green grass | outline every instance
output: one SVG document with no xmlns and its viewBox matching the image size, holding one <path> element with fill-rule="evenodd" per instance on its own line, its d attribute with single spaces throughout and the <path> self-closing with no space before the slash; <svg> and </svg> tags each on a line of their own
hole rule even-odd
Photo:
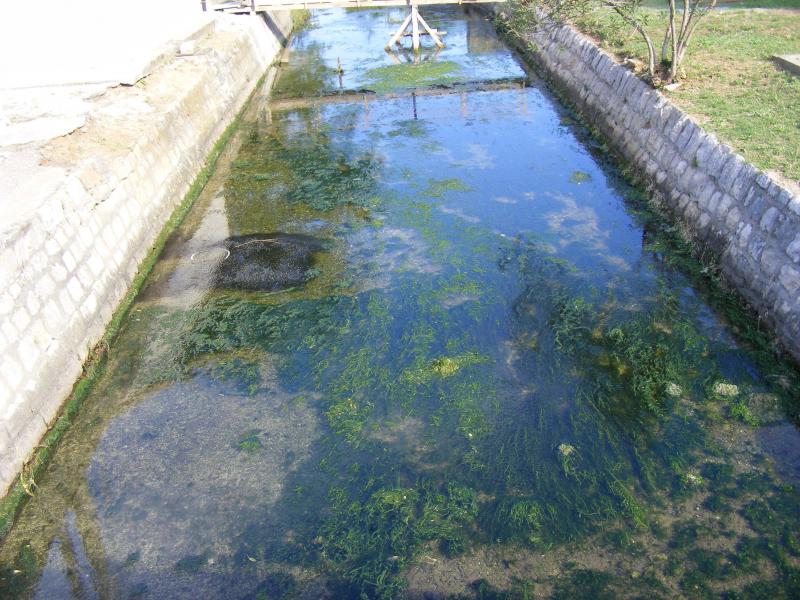
<svg viewBox="0 0 800 600">
<path fill-rule="evenodd" d="M 800 53 L 800 12 L 773 10 L 757 11 L 723 10 L 712 13 L 701 22 L 689 48 L 683 65 L 685 72 L 681 87 L 667 94 L 675 103 L 695 117 L 702 126 L 733 147 L 749 161 L 762 169 L 777 171 L 789 179 L 800 180 L 800 77 L 793 76 L 777 67 L 770 58 L 773 54 Z M 602 47 L 622 58 L 644 59 L 646 55 L 644 44 L 636 34 L 608 12 L 598 11 L 578 19 L 578 27 L 599 41 Z M 667 18 L 665 10 L 645 9 L 648 29 L 659 49 Z M 765 3 L 772 7 L 800 7 L 798 0 L 775 0 Z M 736 6 L 761 5 L 765 2 L 748 2 Z"/>
</svg>

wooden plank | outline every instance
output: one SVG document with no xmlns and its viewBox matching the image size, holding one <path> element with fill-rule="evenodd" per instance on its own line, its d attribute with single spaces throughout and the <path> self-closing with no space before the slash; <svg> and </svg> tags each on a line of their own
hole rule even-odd
<svg viewBox="0 0 800 600">
<path fill-rule="evenodd" d="M 411 12 L 412 34 L 412 47 L 414 52 L 418 52 L 420 47 L 419 26 L 419 15 L 417 10 L 416 5 L 412 5 Z"/>
<path fill-rule="evenodd" d="M 389 51 L 394 43 L 398 43 L 399 39 L 403 36 L 411 20 L 412 16 L 413 15 L 409 14 L 395 33 L 390 39 L 385 49 Z"/>
<path fill-rule="evenodd" d="M 423 26 L 427 33 L 431 36 L 435 43 L 439 48 L 443 48 L 444 44 L 439 36 L 437 31 L 430 28 L 427 23 L 422 17 L 421 15 L 417 14 L 418 19 L 421 25 Z"/>
<path fill-rule="evenodd" d="M 420 88 L 379 95 L 372 93 L 357 92 L 314 97 L 286 99 L 270 99 L 267 108 L 272 111 L 279 111 L 294 110 L 312 107 L 318 107 L 333 104 L 362 103 L 366 104 L 373 101 L 381 101 L 415 97 L 438 96 L 461 94 L 463 103 L 468 101 L 468 97 L 463 96 L 465 91 L 488 91 L 521 90 L 526 88 L 524 80 L 516 79 L 511 79 L 503 81 L 481 82 L 461 84 L 446 88 Z"/>
<path fill-rule="evenodd" d="M 406 6 L 410 4 L 409 0 L 282 0 L 255 0 L 255 11 L 260 12 L 274 10 L 308 9 L 347 8 L 377 8 L 393 6 Z M 209 1 L 208 5 L 209 9 L 218 10 L 230 13 L 248 13 L 252 10 L 249 2 L 244 6 L 236 2 L 214 3 Z M 415 4 L 420 5 L 455 4 L 478 4 L 498 2 L 502 2 L 506 0 L 415 0 Z"/>
</svg>

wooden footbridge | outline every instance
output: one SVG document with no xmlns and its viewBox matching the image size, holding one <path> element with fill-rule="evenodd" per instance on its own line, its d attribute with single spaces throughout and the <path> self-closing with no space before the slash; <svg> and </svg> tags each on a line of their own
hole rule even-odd
<svg viewBox="0 0 800 600">
<path fill-rule="evenodd" d="M 428 34 L 438 47 L 443 47 L 442 36 L 446 33 L 431 28 L 419 13 L 418 6 L 427 5 L 450 4 L 466 5 L 501 2 L 506 0 L 413 0 L 343 0 L 229 0 L 225 1 L 211 0 L 201 0 L 204 10 L 212 10 L 234 14 L 252 14 L 260 12 L 304 9 L 308 10 L 334 8 L 377 8 L 397 6 L 409 6 L 409 14 L 389 41 L 385 49 L 390 50 L 393 44 L 399 45 L 403 37 L 411 36 L 413 50 L 418 52 L 420 45 L 420 36 Z"/>
</svg>

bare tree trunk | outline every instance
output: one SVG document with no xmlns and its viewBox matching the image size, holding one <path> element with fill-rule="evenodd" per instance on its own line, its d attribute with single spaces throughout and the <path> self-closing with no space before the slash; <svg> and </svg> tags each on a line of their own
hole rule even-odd
<svg viewBox="0 0 800 600">
<path fill-rule="evenodd" d="M 678 75 L 679 69 L 684 59 L 687 48 L 696 30 L 698 24 L 703 17 L 716 6 L 718 0 L 710 0 L 707 8 L 698 12 L 699 2 L 696 2 L 689 12 L 685 13 L 679 37 L 673 44 L 673 58 L 670 70 L 670 76 L 672 80 Z M 683 0 L 686 5 L 689 0 Z M 685 5 L 685 12 L 687 8 Z"/>
<path fill-rule="evenodd" d="M 661 52 L 661 60 L 662 64 L 667 61 L 669 48 L 675 37 L 675 16 L 676 12 L 675 7 L 675 0 L 669 0 L 668 4 L 669 8 L 669 20 L 668 25 L 662 45 Z"/>
<path fill-rule="evenodd" d="M 648 50 L 648 72 L 651 78 L 656 77 L 656 51 L 651 38 L 642 25 L 635 19 L 629 15 L 619 6 L 612 2 L 606 1 L 605 4 L 611 8 L 628 24 L 632 27 L 640 34 L 646 45 Z"/>
<path fill-rule="evenodd" d="M 673 31 L 671 49 L 671 60 L 668 78 L 670 83 L 674 82 L 677 75 L 677 70 L 679 62 L 678 49 L 678 40 L 679 36 L 675 29 L 675 0 L 670 0 L 670 19 L 672 31 Z M 681 35 L 683 32 L 683 28 L 686 21 L 686 11 L 689 0 L 684 0 L 684 14 L 681 25 Z"/>
</svg>

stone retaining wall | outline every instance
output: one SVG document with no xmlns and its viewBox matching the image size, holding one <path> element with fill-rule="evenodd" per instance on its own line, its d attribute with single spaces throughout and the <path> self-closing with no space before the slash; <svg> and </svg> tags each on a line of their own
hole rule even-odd
<svg viewBox="0 0 800 600">
<path fill-rule="evenodd" d="M 683 223 L 688 234 L 712 250 L 726 279 L 774 330 L 785 348 L 800 362 L 800 198 L 743 159 L 728 146 L 721 143 L 662 95 L 607 55 L 588 39 L 567 25 L 530 33 L 524 41 L 534 43 L 533 59 L 577 107 L 589 124 L 650 183 L 667 206 Z"/>
<path fill-rule="evenodd" d="M 134 86 L 109 89 L 95 100 L 85 126 L 34 150 L 40 175 L 26 186 L 37 193 L 23 199 L 34 207 L 15 222 L 0 225 L 0 451 L 0 495 L 5 493 L 55 418 L 81 372 L 88 353 L 100 339 L 157 236 L 201 169 L 212 147 L 243 106 L 257 82 L 275 58 L 292 26 L 289 12 L 271 18 L 221 16 L 203 37 L 196 39 L 189 55 L 175 57 Z M 11 149 L 23 156 L 28 148 Z"/>
</svg>

